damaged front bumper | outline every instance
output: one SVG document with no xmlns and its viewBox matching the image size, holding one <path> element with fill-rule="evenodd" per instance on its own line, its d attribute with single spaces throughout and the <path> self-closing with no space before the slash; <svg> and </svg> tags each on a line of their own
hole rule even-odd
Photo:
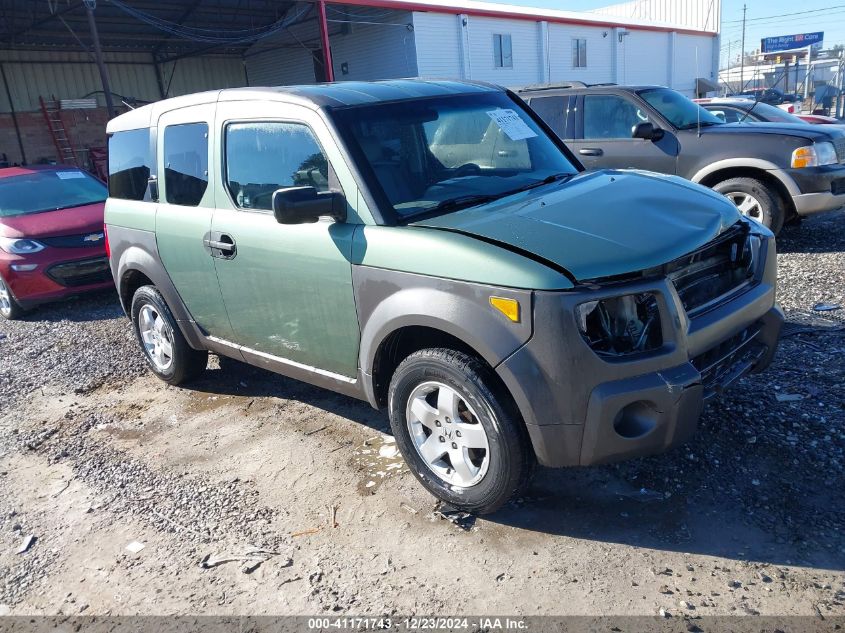
<svg viewBox="0 0 845 633">
<path fill-rule="evenodd" d="M 534 301 L 534 334 L 530 341 L 496 368 L 513 396 L 525 420 L 536 455 L 541 464 L 554 467 L 597 464 L 659 453 L 689 439 L 694 432 L 704 403 L 747 373 L 764 369 L 772 362 L 784 317 L 775 303 L 775 240 L 763 235 L 758 267 L 754 279 L 720 301 L 690 317 L 673 283 L 666 278 L 621 283 L 610 287 L 572 292 L 537 292 Z M 614 358 L 597 355 L 581 337 L 575 315 L 578 304 L 622 293 L 654 293 L 658 301 L 664 342 L 660 348 L 650 352 Z"/>
</svg>

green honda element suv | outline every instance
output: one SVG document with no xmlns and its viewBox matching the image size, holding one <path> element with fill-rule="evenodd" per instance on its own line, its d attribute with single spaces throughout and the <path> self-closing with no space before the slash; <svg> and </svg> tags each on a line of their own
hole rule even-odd
<svg viewBox="0 0 845 633">
<path fill-rule="evenodd" d="M 766 368 L 774 355 L 783 317 L 775 302 L 775 244 L 772 234 L 713 191 L 671 176 L 616 170 L 587 172 L 549 128 L 514 94 L 496 86 L 465 82 L 400 80 L 387 82 L 222 90 L 169 99 L 128 112 L 109 122 L 109 196 L 105 214 L 111 266 L 121 299 L 152 372 L 172 385 L 187 382 L 205 369 L 209 352 L 243 361 L 387 408 L 398 446 L 417 479 L 439 499 L 478 514 L 497 509 L 526 484 L 535 463 L 556 467 L 595 464 L 665 451 L 693 434 L 704 403 L 744 374 Z"/>
</svg>

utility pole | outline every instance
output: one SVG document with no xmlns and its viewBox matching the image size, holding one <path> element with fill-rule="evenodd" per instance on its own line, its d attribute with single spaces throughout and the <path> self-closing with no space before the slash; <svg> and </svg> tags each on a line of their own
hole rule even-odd
<svg viewBox="0 0 845 633">
<path fill-rule="evenodd" d="M 96 7 L 96 0 L 84 0 L 94 51 L 95 59 L 101 79 L 109 118 L 114 118 L 116 114 L 111 93 L 108 72 L 104 62 L 98 33 L 93 11 Z"/>
<path fill-rule="evenodd" d="M 740 92 L 744 92 L 744 61 L 745 49 L 746 27 L 746 19 L 747 5 L 743 4 L 742 38 L 741 51 L 740 55 L 741 59 L 740 84 Z"/>
</svg>

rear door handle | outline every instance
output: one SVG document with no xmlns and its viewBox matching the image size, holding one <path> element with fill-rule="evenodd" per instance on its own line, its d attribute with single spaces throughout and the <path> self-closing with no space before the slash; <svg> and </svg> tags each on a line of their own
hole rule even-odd
<svg viewBox="0 0 845 633">
<path fill-rule="evenodd" d="M 603 150 L 599 148 L 584 148 L 579 150 L 579 154 L 586 156 L 603 156 Z"/>
<path fill-rule="evenodd" d="M 227 259 L 231 259 L 235 257 L 237 253 L 237 248 L 234 240 L 229 234 L 212 232 L 206 234 L 203 238 L 203 245 L 208 253 L 213 257 Z"/>
<path fill-rule="evenodd" d="M 204 241 L 204 245 L 210 248 L 225 251 L 233 251 L 235 248 L 235 244 L 231 243 L 206 239 Z"/>
</svg>

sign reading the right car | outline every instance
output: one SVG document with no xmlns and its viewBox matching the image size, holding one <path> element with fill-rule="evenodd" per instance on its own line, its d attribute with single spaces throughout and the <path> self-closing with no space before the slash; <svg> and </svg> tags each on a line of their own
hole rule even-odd
<svg viewBox="0 0 845 633">
<path fill-rule="evenodd" d="M 823 32 L 808 33 L 773 37 L 762 38 L 761 43 L 761 53 L 769 53 L 793 50 L 805 48 L 812 46 L 819 46 L 823 43 L 824 36 Z"/>
</svg>

